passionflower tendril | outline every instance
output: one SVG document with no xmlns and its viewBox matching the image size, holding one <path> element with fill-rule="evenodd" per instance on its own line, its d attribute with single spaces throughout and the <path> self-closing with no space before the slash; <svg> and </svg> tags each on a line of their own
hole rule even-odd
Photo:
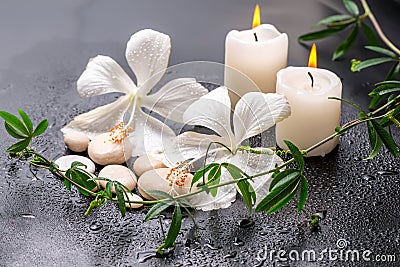
<svg viewBox="0 0 400 267">
<path fill-rule="evenodd" d="M 249 153 L 242 150 L 241 145 L 244 140 L 263 132 L 290 115 L 290 107 L 285 97 L 278 94 L 266 94 L 259 92 L 248 93 L 239 100 L 233 113 L 232 124 L 231 128 L 231 104 L 228 94 L 228 90 L 224 87 L 219 87 L 201 98 L 188 107 L 183 116 L 184 120 L 187 124 L 206 127 L 214 131 L 217 135 L 209 135 L 189 131 L 177 136 L 174 145 L 167 149 L 169 157 L 180 157 L 187 160 L 204 156 L 211 142 L 217 142 L 227 146 L 229 150 L 218 145 L 212 145 L 208 152 L 213 161 L 218 163 L 229 162 L 237 166 L 250 176 L 273 168 L 283 161 L 268 148 L 257 148 L 264 153 L 259 154 Z M 202 192 L 191 197 L 190 201 L 193 206 L 203 210 L 209 210 L 229 207 L 236 198 L 237 191 L 234 185 L 228 185 L 219 188 L 216 196 Z M 264 175 L 249 181 L 253 187 L 257 198 L 257 204 L 269 193 L 270 175 Z M 219 183 L 227 182 L 232 179 L 228 171 L 223 170 Z M 192 191 L 197 189 L 193 186 Z"/>
<path fill-rule="evenodd" d="M 99 55 L 90 60 L 85 70 L 77 81 L 77 92 L 83 98 L 115 92 L 124 93 L 116 101 L 75 117 L 71 122 L 62 129 L 63 134 L 72 131 L 82 132 L 88 135 L 91 139 L 95 136 L 109 131 L 116 125 L 123 121 L 125 113 L 129 114 L 129 120 L 125 125 L 126 129 L 132 128 L 134 132 L 130 137 L 133 147 L 133 156 L 156 152 L 162 152 L 163 143 L 175 137 L 174 132 L 162 122 L 144 112 L 143 108 L 153 111 L 166 118 L 179 122 L 183 121 L 182 115 L 188 106 L 201 96 L 207 93 L 206 89 L 192 78 L 181 78 L 173 80 L 167 83 L 155 93 L 150 94 L 151 89 L 159 82 L 167 68 L 171 45 L 169 36 L 153 30 L 145 29 L 133 34 L 128 42 L 125 55 L 128 63 L 136 77 L 137 83 L 136 85 L 115 60 L 107 56 Z"/>
</svg>

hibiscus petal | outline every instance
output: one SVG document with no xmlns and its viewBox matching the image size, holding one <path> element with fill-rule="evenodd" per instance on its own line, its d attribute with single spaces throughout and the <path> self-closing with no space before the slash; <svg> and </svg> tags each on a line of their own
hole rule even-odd
<svg viewBox="0 0 400 267">
<path fill-rule="evenodd" d="M 273 169 L 277 163 L 279 165 L 283 163 L 282 159 L 275 154 L 272 150 L 265 148 L 255 148 L 255 149 L 263 151 L 268 154 L 257 154 L 245 152 L 239 152 L 231 158 L 231 163 L 242 169 L 245 173 L 249 175 L 253 175 Z M 256 205 L 264 198 L 266 197 L 269 192 L 269 186 L 272 180 L 272 174 L 268 174 L 266 175 L 254 178 L 253 181 L 249 181 L 253 188 L 256 194 Z"/>
<path fill-rule="evenodd" d="M 80 115 L 76 117 L 67 125 L 63 128 L 61 130 L 64 134 L 72 131 L 76 131 L 84 133 L 91 139 L 95 136 L 109 131 L 117 124 L 122 121 L 125 113 L 128 109 L 130 105 L 131 96 L 125 95 L 120 97 L 114 102 L 97 108 L 86 113 Z"/>
<path fill-rule="evenodd" d="M 290 107 L 288 101 L 283 95 L 270 93 L 266 94 L 259 92 L 250 92 L 243 96 L 238 102 L 235 108 L 233 119 L 234 131 L 237 142 L 239 144 L 244 140 L 263 132 L 274 125 L 278 122 L 286 118 L 290 115 Z"/>
<path fill-rule="evenodd" d="M 218 188 L 217 195 L 214 197 L 210 194 L 204 192 L 194 195 L 187 199 L 193 207 L 206 211 L 227 208 L 236 200 L 237 191 L 234 184 L 223 186 Z M 220 183 L 226 182 L 232 180 L 232 179 L 228 171 L 222 170 L 220 179 Z M 198 190 L 193 185 L 192 192 Z"/>
<path fill-rule="evenodd" d="M 189 106 L 196 100 L 200 97 L 208 93 L 208 90 L 198 83 L 192 78 L 179 78 L 171 81 L 164 85 L 160 90 L 153 94 L 143 97 L 142 105 L 150 110 L 156 112 L 166 118 L 179 122 L 183 122 L 183 114 Z"/>
<path fill-rule="evenodd" d="M 220 87 L 203 96 L 198 100 L 188 107 L 183 116 L 184 122 L 191 125 L 198 125 L 206 127 L 212 130 L 222 137 L 228 137 L 234 139 L 230 123 L 231 105 L 230 101 L 226 87 Z"/>
<path fill-rule="evenodd" d="M 136 93 L 136 86 L 119 64 L 110 57 L 99 55 L 90 60 L 85 70 L 81 75 L 77 82 L 77 88 L 78 94 L 82 97 L 89 97 L 94 95 L 98 95 L 115 92 L 119 92 L 127 94 Z"/>
<path fill-rule="evenodd" d="M 216 135 L 211 135 L 203 134 L 189 131 L 183 133 L 179 135 L 175 138 L 174 142 L 167 145 L 165 150 L 166 156 L 172 162 L 177 162 L 196 158 L 200 158 L 204 156 L 211 142 L 219 142 L 223 143 L 224 140 L 220 137 Z M 210 155 L 213 149 L 222 147 L 215 144 L 210 147 Z"/>
<path fill-rule="evenodd" d="M 140 94 L 145 96 L 161 78 L 167 68 L 171 45 L 169 36 L 165 34 L 149 29 L 144 29 L 132 35 L 129 41 L 128 41 L 125 55 L 128 62 L 137 79 L 137 85 L 140 89 Z M 147 81 L 151 78 L 151 81 Z"/>
<path fill-rule="evenodd" d="M 156 154 L 163 153 L 166 145 L 172 143 L 176 136 L 172 129 L 162 122 L 151 116 L 145 113 L 138 107 L 135 111 L 135 118 L 133 126 L 134 133 L 130 135 L 129 139 L 133 145 L 133 156 L 140 156 L 146 154 L 154 153 Z"/>
</svg>

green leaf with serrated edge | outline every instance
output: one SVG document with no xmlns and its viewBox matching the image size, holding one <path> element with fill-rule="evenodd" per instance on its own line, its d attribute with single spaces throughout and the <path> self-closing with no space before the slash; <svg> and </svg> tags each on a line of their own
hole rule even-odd
<svg viewBox="0 0 400 267">
<path fill-rule="evenodd" d="M 22 134 L 18 131 L 16 130 L 10 125 L 6 122 L 4 122 L 4 124 L 5 128 L 9 135 L 17 139 L 25 139 L 29 137 L 27 136 Z"/>
<path fill-rule="evenodd" d="M 299 167 L 299 168 L 301 172 L 304 170 L 304 165 L 305 165 L 303 156 L 299 149 L 291 142 L 287 140 L 284 140 L 284 142 L 288 147 L 295 161 Z"/>
<path fill-rule="evenodd" d="M 145 217 L 144 222 L 146 222 L 154 218 L 159 215 L 159 214 L 170 206 L 175 202 L 171 201 L 164 201 L 166 202 L 161 202 L 156 204 L 150 208 Z"/>
<path fill-rule="evenodd" d="M 17 130 L 22 134 L 29 136 L 29 133 L 27 129 L 23 123 L 14 115 L 4 111 L 0 111 L 0 117 L 1 117 L 11 126 Z"/>
<path fill-rule="evenodd" d="M 248 181 L 243 180 L 243 181 L 238 182 L 237 185 L 241 194 L 243 198 L 243 200 L 247 207 L 250 214 L 252 212 L 252 208 L 254 203 L 252 193 L 255 195 L 254 190 L 253 188 L 253 192 L 251 192 L 250 191 L 250 186 L 252 190 L 252 187 Z"/>
<path fill-rule="evenodd" d="M 374 46 L 377 46 L 379 44 L 379 40 L 376 34 L 372 28 L 363 22 L 360 22 L 361 26 L 361 27 L 368 42 L 370 44 Z"/>
<path fill-rule="evenodd" d="M 297 191 L 295 189 L 293 192 L 283 198 L 277 203 L 271 207 L 271 208 L 266 211 L 267 214 L 271 214 L 276 212 L 283 208 L 286 205 L 293 199 Z"/>
<path fill-rule="evenodd" d="M 350 49 L 353 45 L 355 41 L 358 34 L 358 30 L 359 28 L 357 23 L 351 32 L 347 37 L 336 49 L 333 55 L 332 60 L 335 60 L 346 54 Z"/>
<path fill-rule="evenodd" d="M 344 20 L 351 19 L 352 17 L 348 15 L 333 15 L 328 17 L 327 17 L 319 21 L 316 25 L 327 25 L 334 22 L 339 22 Z"/>
<path fill-rule="evenodd" d="M 173 199 L 172 196 L 165 192 L 157 190 L 145 190 L 145 193 L 157 199 L 171 199 L 171 200 Z"/>
<path fill-rule="evenodd" d="M 71 183 L 68 179 L 64 179 L 64 184 L 69 191 L 71 191 Z"/>
<path fill-rule="evenodd" d="M 47 129 L 48 125 L 48 120 L 46 119 L 44 120 L 42 120 L 37 126 L 34 131 L 32 135 L 33 136 L 35 137 L 40 135 Z"/>
<path fill-rule="evenodd" d="M 390 152 L 390 153 L 396 157 L 398 157 L 398 151 L 397 146 L 390 134 L 377 122 L 375 121 L 371 121 L 375 130 L 385 146 Z"/>
<path fill-rule="evenodd" d="M 264 211 L 268 211 L 269 210 L 276 205 L 282 200 L 283 200 L 288 196 L 292 194 L 292 192 L 296 191 L 297 188 L 300 182 L 300 178 L 298 178 L 287 182 L 278 187 L 276 187 L 258 204 L 256 208 L 256 212 Z"/>
<path fill-rule="evenodd" d="M 107 182 L 106 185 L 105 191 L 108 197 L 111 198 L 112 198 L 112 194 L 113 184 L 112 182 Z"/>
<path fill-rule="evenodd" d="M 24 140 L 23 140 L 16 143 L 9 147 L 6 151 L 9 153 L 17 153 L 22 151 L 30 145 L 31 139 L 29 138 Z"/>
<path fill-rule="evenodd" d="M 354 72 L 360 71 L 363 69 L 377 65 L 387 62 L 392 61 L 394 60 L 392 58 L 384 57 L 379 57 L 381 58 L 376 58 L 370 59 L 363 61 L 359 64 L 355 66 L 351 70 Z"/>
<path fill-rule="evenodd" d="M 121 213 L 122 217 L 124 217 L 126 212 L 125 200 L 124 193 L 125 193 L 120 184 L 116 183 L 114 183 L 114 189 L 115 187 L 117 201 L 118 207 Z"/>
<path fill-rule="evenodd" d="M 279 182 L 283 179 L 287 177 L 287 180 L 290 180 L 296 178 L 301 173 L 296 169 L 288 169 L 284 170 L 275 176 L 271 182 L 269 189 L 269 191 L 272 191 L 277 184 Z"/>
<path fill-rule="evenodd" d="M 378 154 L 382 147 L 382 141 L 381 139 L 375 130 L 371 121 L 368 121 L 367 124 L 368 133 L 371 150 L 370 155 L 366 158 L 363 160 L 368 160 L 373 158 Z"/>
<path fill-rule="evenodd" d="M 310 41 L 320 39 L 327 37 L 328 37 L 345 29 L 348 25 L 343 25 L 345 26 L 332 27 L 325 29 L 308 33 L 300 36 L 299 38 L 298 36 L 299 41 Z"/>
<path fill-rule="evenodd" d="M 19 109 L 18 112 L 22 119 L 30 135 L 31 133 L 32 135 L 33 130 L 33 126 L 32 122 L 28 116 L 23 110 Z"/>
<path fill-rule="evenodd" d="M 174 245 L 175 242 L 180 230 L 182 221 L 182 217 L 181 210 L 179 205 L 176 205 L 175 208 L 169 230 L 167 234 L 167 236 L 164 243 L 164 248 L 168 248 Z"/>
<path fill-rule="evenodd" d="M 394 58 L 397 58 L 397 55 L 393 52 L 390 50 L 377 46 L 365 46 L 365 48 L 378 53 Z"/>
<path fill-rule="evenodd" d="M 191 186 L 191 187 L 207 173 L 209 169 L 213 167 L 214 166 L 218 165 L 218 163 L 212 163 L 207 165 L 206 164 L 205 168 L 201 168 L 198 170 L 197 170 L 192 179 Z"/>
<path fill-rule="evenodd" d="M 343 0 L 343 5 L 344 3 L 345 7 L 349 12 L 349 13 L 355 17 L 359 15 L 359 11 L 358 7 L 353 1 L 349 0 Z"/>
<path fill-rule="evenodd" d="M 308 194 L 308 183 L 306 178 L 302 175 L 301 178 L 301 186 L 299 199 L 298 208 L 298 213 L 300 213 L 303 209 L 306 203 Z"/>
</svg>

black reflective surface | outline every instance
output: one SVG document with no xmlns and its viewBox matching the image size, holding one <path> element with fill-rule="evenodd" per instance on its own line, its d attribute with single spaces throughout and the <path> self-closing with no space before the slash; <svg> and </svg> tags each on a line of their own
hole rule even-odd
<svg viewBox="0 0 400 267">
<path fill-rule="evenodd" d="M 246 210 L 240 198 L 228 209 L 209 212 L 196 212 L 195 217 L 199 225 L 199 240 L 195 242 L 193 224 L 185 217 L 175 253 L 167 258 L 152 258 L 140 263 L 144 256 L 141 252 L 156 248 L 162 239 L 157 221 L 142 224 L 147 208 L 128 212 L 125 218 L 121 217 L 115 205 L 108 204 L 85 218 L 83 214 L 89 202 L 75 192 L 69 192 L 60 180 L 42 170 L 30 169 L 25 162 L 8 161 L 6 153 L 1 152 L 0 181 L 0 266 L 9 266 L 243 266 L 263 265 L 268 266 L 398 266 L 400 261 L 400 210 L 399 159 L 393 159 L 386 150 L 373 161 L 362 161 L 369 153 L 364 127 L 357 127 L 341 139 L 339 148 L 324 158 L 307 159 L 307 175 L 311 184 L 307 210 L 328 212 L 319 232 L 310 232 L 304 215 L 297 215 L 294 203 L 275 215 L 256 214 L 251 218 L 254 224 L 247 228 L 238 227 L 239 220 L 246 216 Z M 223 0 L 188 1 L 182 0 L 152 1 L 15 1 L 9 0 L 0 2 L 0 109 L 13 112 L 22 107 L 37 121 L 45 116 L 50 122 L 50 130 L 36 142 L 42 153 L 53 159 L 65 153 L 60 128 L 76 115 L 113 100 L 113 95 L 82 100 L 78 98 L 75 83 L 90 57 L 100 54 L 112 56 L 127 70 L 124 54 L 126 42 L 131 34 L 143 28 L 151 28 L 170 34 L 172 41 L 172 52 L 169 65 L 195 60 L 223 62 L 225 34 L 232 29 L 244 29 L 250 26 L 255 1 Z M 343 9 L 341 1 L 291 0 L 262 2 L 262 20 L 276 25 L 279 30 L 289 33 L 289 65 L 306 65 L 309 50 L 296 41 L 297 36 L 308 31 L 310 26 L 320 19 Z M 344 80 L 343 96 L 364 106 L 368 103 L 367 93 L 372 84 L 382 79 L 389 65 L 354 74 L 349 71 L 349 60 L 373 55 L 361 49 L 361 42 L 343 61 L 330 62 L 331 52 L 344 36 L 327 39 L 319 43 L 319 66 L 333 70 Z M 268 259 L 260 263 L 256 258 L 274 250 L 297 251 L 314 250 L 318 253 L 326 249 L 338 249 L 337 241 L 344 238 L 349 249 L 362 251 L 371 250 L 374 255 L 395 255 L 397 263 L 386 263 L 359 261 L 350 263 L 326 257 L 321 261 L 272 262 Z M 379 20 L 388 36 L 398 43 L 399 5 L 393 1 L 384 0 L 371 3 Z M 357 114 L 350 108 L 343 105 L 342 122 L 353 118 Z M 4 151 L 11 141 L 1 127 L 0 151 Z M 166 213 L 166 227 L 169 222 L 170 213 Z M 273 140 L 270 130 L 266 139 Z"/>
</svg>

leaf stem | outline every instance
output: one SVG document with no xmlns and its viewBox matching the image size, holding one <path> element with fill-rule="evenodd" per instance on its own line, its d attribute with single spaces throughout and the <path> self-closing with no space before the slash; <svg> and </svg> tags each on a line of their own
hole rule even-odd
<svg viewBox="0 0 400 267">
<path fill-rule="evenodd" d="M 387 37 L 384 33 L 376 19 L 369 6 L 366 0 L 360 0 L 364 9 L 366 14 L 367 14 L 378 34 L 384 43 L 394 52 L 398 55 L 400 56 L 400 51 Z"/>
</svg>

